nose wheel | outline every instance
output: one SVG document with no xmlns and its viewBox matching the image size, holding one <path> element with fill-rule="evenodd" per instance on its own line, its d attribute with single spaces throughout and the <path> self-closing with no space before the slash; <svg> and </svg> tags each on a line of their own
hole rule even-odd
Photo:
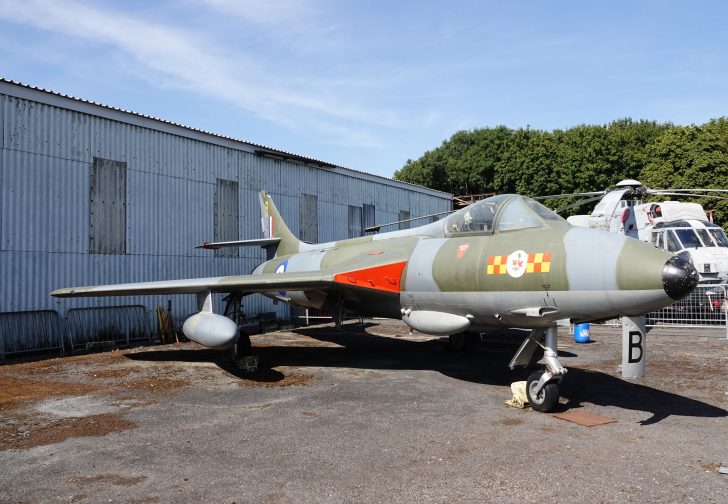
<svg viewBox="0 0 728 504">
<path fill-rule="evenodd" d="M 559 388 L 558 383 L 552 381 L 544 384 L 539 387 L 542 379 L 551 379 L 550 373 L 542 371 L 537 371 L 530 374 L 527 380 L 526 390 L 528 401 L 534 410 L 541 412 L 550 412 L 554 410 L 559 400 Z"/>
<path fill-rule="evenodd" d="M 527 366 L 537 347 L 543 347 L 544 353 L 545 369 L 531 373 L 527 379 L 526 390 L 528 401 L 534 410 L 541 412 L 550 412 L 554 410 L 559 400 L 559 382 L 567 371 L 561 364 L 558 358 L 557 347 L 557 329 L 555 325 L 544 329 L 536 329 L 526 338 L 511 362 L 509 367 L 512 369 L 517 366 Z M 540 342 L 542 335 L 544 342 Z"/>
</svg>

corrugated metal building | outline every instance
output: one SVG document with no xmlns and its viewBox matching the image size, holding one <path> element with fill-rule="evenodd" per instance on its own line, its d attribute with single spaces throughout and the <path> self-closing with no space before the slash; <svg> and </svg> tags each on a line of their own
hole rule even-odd
<svg viewBox="0 0 728 504">
<path fill-rule="evenodd" d="M 68 286 L 227 275 L 247 273 L 265 258 L 259 248 L 224 249 L 214 252 L 193 248 L 203 242 L 261 237 L 258 192 L 262 189 L 272 193 L 290 229 L 306 241 L 323 242 L 361 235 L 364 227 L 409 216 L 424 215 L 451 209 L 451 195 L 331 164 L 5 80 L 0 82 L 0 353 L 47 347 L 48 332 L 58 331 L 70 309 L 120 305 L 141 305 L 149 312 L 170 297 L 104 298 L 57 300 L 47 294 L 52 289 Z M 288 315 L 287 307 L 276 305 L 256 294 L 246 299 L 246 314 L 276 311 L 281 318 Z M 194 311 L 194 296 L 173 296 L 173 310 L 180 316 Z M 107 311 L 99 310 L 102 324 Z"/>
</svg>

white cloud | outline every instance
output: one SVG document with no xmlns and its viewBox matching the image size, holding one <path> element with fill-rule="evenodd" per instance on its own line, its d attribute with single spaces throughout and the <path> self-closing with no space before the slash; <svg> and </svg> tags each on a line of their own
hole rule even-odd
<svg viewBox="0 0 728 504">
<path fill-rule="evenodd" d="M 193 30 L 141 19 L 127 12 L 71 0 L 63 2 L 48 0 L 0 0 L 0 19 L 82 40 L 122 52 L 130 57 L 137 75 L 144 75 L 149 82 L 162 88 L 171 86 L 223 99 L 262 118 L 288 127 L 315 128 L 322 132 L 341 137 L 336 141 L 348 143 L 357 139 L 377 143 L 366 130 L 373 127 L 401 127 L 402 122 L 395 112 L 371 107 L 361 101 L 350 99 L 353 90 L 345 89 L 339 97 L 335 85 L 315 89 L 310 86 L 297 86 L 293 83 L 306 81 L 305 76 L 292 75 L 278 67 L 274 68 L 257 52 L 241 50 L 240 46 L 229 48 L 214 40 L 214 30 L 204 33 Z M 275 25 L 295 37 L 302 24 L 315 22 L 316 10 L 310 3 L 297 0 L 274 2 L 255 0 L 236 2 L 221 0 L 198 0 L 215 12 L 238 16 L 251 27 Z"/>
<path fill-rule="evenodd" d="M 309 31 L 319 18 L 321 11 L 321 2 L 308 0 L 198 0 L 198 2 L 220 12 L 237 17 L 253 24 L 284 28 L 291 31 Z"/>
</svg>

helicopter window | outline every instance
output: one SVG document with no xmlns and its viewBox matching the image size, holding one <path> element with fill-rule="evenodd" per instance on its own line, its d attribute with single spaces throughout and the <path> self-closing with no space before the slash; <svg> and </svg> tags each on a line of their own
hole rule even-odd
<svg viewBox="0 0 728 504">
<path fill-rule="evenodd" d="M 516 198 L 507 203 L 499 217 L 498 226 L 498 230 L 501 231 L 527 228 L 542 227 L 542 223 L 529 209 L 529 205 L 524 203 L 524 199 Z"/>
<path fill-rule="evenodd" d="M 708 247 L 712 247 L 715 246 L 710 234 L 709 234 L 707 230 L 703 229 L 696 229 L 696 233 L 697 233 L 704 246 Z"/>
<path fill-rule="evenodd" d="M 548 208 L 542 204 L 529 198 L 525 200 L 529 207 L 539 215 L 543 219 L 547 221 L 564 221 L 563 217 L 562 217 L 552 210 Z"/>
<path fill-rule="evenodd" d="M 710 228 L 709 231 L 715 240 L 719 247 L 728 247 L 728 237 L 726 237 L 725 232 L 720 228 Z"/>
<path fill-rule="evenodd" d="M 678 252 L 681 248 L 680 243 L 672 230 L 667 230 L 665 236 L 667 248 L 670 252 Z"/>
<path fill-rule="evenodd" d="M 675 231 L 684 249 L 701 247 L 702 245 L 698 236 L 693 229 L 680 229 Z"/>
</svg>

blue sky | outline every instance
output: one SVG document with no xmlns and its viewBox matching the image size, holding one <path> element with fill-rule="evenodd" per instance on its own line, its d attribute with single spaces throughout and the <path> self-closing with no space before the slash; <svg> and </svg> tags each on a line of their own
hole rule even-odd
<svg viewBox="0 0 728 504">
<path fill-rule="evenodd" d="M 604 123 L 624 117 L 692 124 L 728 114 L 728 2 L 613 1 L 609 2 L 525 1 L 408 1 L 250 0 L 102 1 L 0 0 L 0 76 L 10 79 L 388 177 L 408 159 L 415 159 L 459 130 L 500 125 L 546 129 L 566 128 L 583 123 Z"/>
</svg>

